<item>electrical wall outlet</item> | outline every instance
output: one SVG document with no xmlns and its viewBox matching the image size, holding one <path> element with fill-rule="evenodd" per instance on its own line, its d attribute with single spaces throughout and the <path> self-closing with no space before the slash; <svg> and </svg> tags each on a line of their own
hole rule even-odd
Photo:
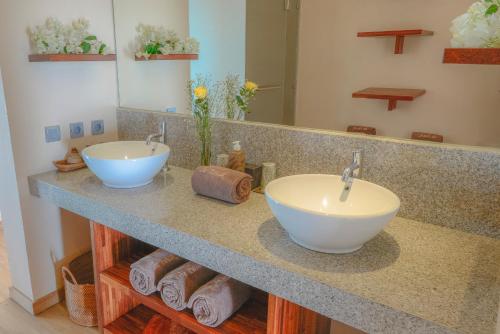
<svg viewBox="0 0 500 334">
<path fill-rule="evenodd" d="M 49 126 L 45 127 L 45 142 L 48 143 L 57 142 L 61 140 L 61 130 L 59 125 L 55 126 Z"/>
<path fill-rule="evenodd" d="M 104 134 L 104 121 L 102 120 L 95 120 L 91 121 L 91 131 L 92 135 L 100 135 Z"/>
<path fill-rule="evenodd" d="M 74 139 L 76 138 L 80 138 L 84 136 L 84 126 L 83 122 L 78 122 L 76 123 L 70 123 L 70 138 Z"/>
</svg>

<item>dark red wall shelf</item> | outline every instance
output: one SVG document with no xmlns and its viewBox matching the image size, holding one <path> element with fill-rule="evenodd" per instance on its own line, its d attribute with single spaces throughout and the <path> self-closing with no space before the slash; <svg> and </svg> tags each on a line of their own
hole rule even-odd
<svg viewBox="0 0 500 334">
<path fill-rule="evenodd" d="M 135 60 L 138 61 L 145 61 L 166 60 L 198 60 L 200 55 L 196 54 L 169 54 L 167 55 L 152 55 L 148 58 L 142 57 L 137 57 L 136 55 Z"/>
<path fill-rule="evenodd" d="M 356 35 L 359 37 L 396 37 L 395 45 L 395 49 L 394 54 L 403 54 L 404 44 L 405 38 L 411 36 L 430 36 L 434 34 L 434 32 L 421 29 L 414 29 L 412 30 L 400 30 L 382 31 L 360 32 Z"/>
<path fill-rule="evenodd" d="M 461 64 L 500 65 L 500 48 L 446 48 L 444 53 L 443 63 L 452 64 Z"/>
<path fill-rule="evenodd" d="M 97 54 L 33 54 L 28 56 L 30 62 L 69 62 L 92 61 L 116 61 L 116 55 L 114 54 L 101 55 Z"/>
<path fill-rule="evenodd" d="M 388 100 L 388 110 L 390 111 L 394 110 L 397 106 L 397 101 L 412 101 L 416 98 L 425 94 L 426 91 L 422 89 L 411 89 L 389 88 L 378 88 L 372 87 L 353 93 L 351 97 L 355 98 L 378 99 L 384 100 Z"/>
</svg>

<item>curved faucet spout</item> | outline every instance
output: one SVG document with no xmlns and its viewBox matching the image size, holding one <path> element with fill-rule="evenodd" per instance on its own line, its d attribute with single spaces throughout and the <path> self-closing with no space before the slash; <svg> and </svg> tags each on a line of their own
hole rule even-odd
<svg viewBox="0 0 500 334">
<path fill-rule="evenodd" d="M 160 132 L 155 134 L 151 134 L 147 136 L 146 141 L 146 145 L 150 145 L 153 139 L 158 138 L 159 138 L 160 143 L 165 143 L 165 125 L 166 127 L 165 121 L 163 121 L 160 126 Z"/>
<path fill-rule="evenodd" d="M 345 190 L 347 190 L 351 189 L 351 188 L 354 178 L 359 177 L 361 169 L 361 151 L 354 151 L 353 154 L 353 159 L 350 166 L 344 169 L 343 173 L 342 174 L 342 180 L 345 184 Z"/>
</svg>

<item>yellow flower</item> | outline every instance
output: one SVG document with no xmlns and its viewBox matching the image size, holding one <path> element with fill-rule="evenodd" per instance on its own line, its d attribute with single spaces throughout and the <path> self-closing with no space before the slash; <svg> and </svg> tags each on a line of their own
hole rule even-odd
<svg viewBox="0 0 500 334">
<path fill-rule="evenodd" d="M 204 86 L 199 86 L 194 89 L 194 94 L 196 98 L 202 100 L 206 98 L 208 93 L 208 91 L 206 87 Z"/>
<path fill-rule="evenodd" d="M 258 89 L 258 85 L 255 83 L 251 81 L 246 81 L 245 86 L 244 84 L 244 88 L 248 91 L 253 92 L 257 90 Z"/>
</svg>

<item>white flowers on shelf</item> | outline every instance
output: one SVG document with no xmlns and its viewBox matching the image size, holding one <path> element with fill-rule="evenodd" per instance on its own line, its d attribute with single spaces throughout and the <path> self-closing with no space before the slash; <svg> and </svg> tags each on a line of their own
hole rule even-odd
<svg viewBox="0 0 500 334">
<path fill-rule="evenodd" d="M 98 54 L 103 55 L 111 53 L 109 49 L 102 41 L 98 40 L 96 36 L 89 33 L 89 21 L 83 18 L 75 20 L 69 24 L 65 25 L 55 18 L 47 18 L 44 24 L 27 29 L 31 40 L 33 52 L 37 54 Z"/>
<path fill-rule="evenodd" d="M 151 55 L 158 54 L 166 55 L 171 54 L 199 54 L 199 43 L 196 39 L 189 37 L 183 40 L 180 39 L 175 31 L 166 28 L 161 26 L 155 26 L 151 25 L 139 24 L 136 29 L 138 35 L 136 39 L 137 47 L 136 57 L 140 57 L 149 58 Z"/>
<path fill-rule="evenodd" d="M 500 48 L 500 12 L 498 9 L 500 5 L 500 0 L 480 0 L 471 5 L 467 12 L 453 20 L 451 30 L 453 37 L 451 41 L 452 47 L 457 48 Z"/>
</svg>

